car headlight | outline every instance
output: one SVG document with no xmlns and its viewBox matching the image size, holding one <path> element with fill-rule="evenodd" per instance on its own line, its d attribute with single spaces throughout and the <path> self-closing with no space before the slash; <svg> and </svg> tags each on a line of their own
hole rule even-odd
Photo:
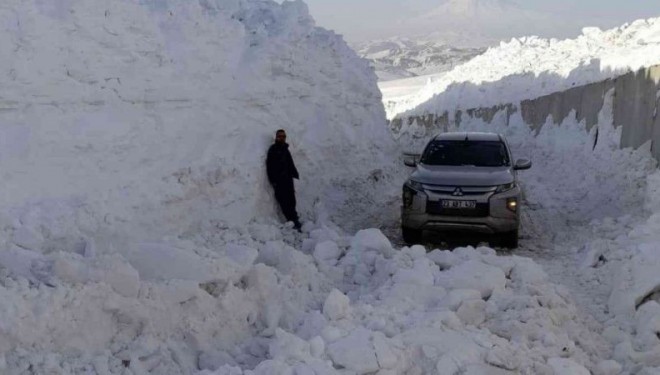
<svg viewBox="0 0 660 375">
<path fill-rule="evenodd" d="M 418 194 L 425 194 L 424 189 L 421 183 L 412 180 L 408 180 L 403 186 L 403 203 L 404 207 L 408 208 L 413 205 L 414 196 Z"/>
<path fill-rule="evenodd" d="M 414 196 L 416 193 L 416 191 L 406 185 L 404 185 L 402 199 L 403 197 L 403 206 L 407 208 L 411 207 L 413 203 Z"/>
<path fill-rule="evenodd" d="M 496 192 L 496 193 L 500 193 L 508 191 L 513 189 L 516 187 L 516 183 L 514 182 L 511 183 L 498 186 Z"/>
<path fill-rule="evenodd" d="M 407 184 L 411 189 L 421 192 L 425 191 L 423 186 L 422 183 L 416 181 L 410 180 L 408 180 Z"/>
<path fill-rule="evenodd" d="M 516 197 L 512 197 L 507 199 L 506 206 L 510 211 L 516 212 L 518 209 L 518 201 Z"/>
</svg>

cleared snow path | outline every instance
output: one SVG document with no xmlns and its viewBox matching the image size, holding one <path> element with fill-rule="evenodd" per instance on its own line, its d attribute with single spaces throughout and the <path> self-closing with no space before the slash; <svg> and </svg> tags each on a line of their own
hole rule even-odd
<svg viewBox="0 0 660 375">
<path fill-rule="evenodd" d="M 507 134 L 516 157 L 532 157 L 534 168 L 519 174 L 526 193 L 520 248 L 512 253 L 498 252 L 502 261 L 520 256 L 533 259 L 548 275 L 543 287 L 559 286 L 572 310 L 569 323 L 559 325 L 571 344 L 583 351 L 585 358 L 566 353 L 595 374 L 637 373 L 648 366 L 659 366 L 658 312 L 660 308 L 656 292 L 660 284 L 655 253 L 659 248 L 657 230 L 660 219 L 653 212 L 658 212 L 657 195 L 660 186 L 655 162 L 646 148 L 635 151 L 617 149 L 621 129 L 612 129 L 611 105 L 608 101 L 601 115 L 597 143 L 595 127 L 588 132 L 583 125 L 569 121 L 560 125 L 546 124 L 538 135 L 532 134 L 522 122 L 500 129 L 485 124 L 467 124 L 460 130 L 480 130 L 497 131 Z M 548 360 L 548 364 L 558 373 L 582 373 L 556 361 Z M 523 315 L 518 318 L 522 332 L 530 332 L 529 318 Z M 530 307 L 529 314 L 538 317 L 540 309 Z M 557 311 L 549 310 L 551 320 L 559 317 Z M 398 229 L 391 227 L 385 232 L 392 233 Z M 551 343 L 552 339 L 539 339 Z"/>
</svg>

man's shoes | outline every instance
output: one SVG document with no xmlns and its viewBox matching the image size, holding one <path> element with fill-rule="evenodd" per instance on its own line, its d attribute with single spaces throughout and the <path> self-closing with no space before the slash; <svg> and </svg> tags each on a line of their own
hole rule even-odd
<svg viewBox="0 0 660 375">
<path fill-rule="evenodd" d="M 302 233 L 302 226 L 300 222 L 299 221 L 295 221 L 294 224 L 294 230 L 295 228 L 298 232 Z"/>
</svg>

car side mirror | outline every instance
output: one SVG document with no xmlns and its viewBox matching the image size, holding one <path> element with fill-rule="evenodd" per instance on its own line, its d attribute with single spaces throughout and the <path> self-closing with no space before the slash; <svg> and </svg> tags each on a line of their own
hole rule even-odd
<svg viewBox="0 0 660 375">
<path fill-rule="evenodd" d="M 531 168 L 532 164 L 532 162 L 528 159 L 517 159 L 514 166 L 514 170 L 527 170 Z"/>
<path fill-rule="evenodd" d="M 405 152 L 403 153 L 404 159 L 404 164 L 409 167 L 416 167 L 418 162 L 419 157 L 420 159 L 420 154 L 413 152 Z"/>
</svg>

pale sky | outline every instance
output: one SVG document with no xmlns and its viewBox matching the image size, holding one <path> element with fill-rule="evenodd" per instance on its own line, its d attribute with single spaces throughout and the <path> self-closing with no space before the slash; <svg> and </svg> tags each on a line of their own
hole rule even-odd
<svg viewBox="0 0 660 375">
<path fill-rule="evenodd" d="M 395 28 L 397 22 L 408 17 L 416 16 L 441 4 L 444 0 L 304 0 L 308 5 L 313 16 L 319 26 L 334 30 L 339 33 L 344 35 L 348 41 L 354 41 L 377 38 Z M 562 37 L 579 33 L 580 28 L 575 25 L 586 26 L 597 26 L 603 28 L 610 28 L 640 18 L 660 17 L 660 0 L 517 0 L 518 5 L 523 9 L 560 14 L 574 25 L 563 28 L 558 24 L 558 35 L 541 35 L 548 37 Z"/>
</svg>

